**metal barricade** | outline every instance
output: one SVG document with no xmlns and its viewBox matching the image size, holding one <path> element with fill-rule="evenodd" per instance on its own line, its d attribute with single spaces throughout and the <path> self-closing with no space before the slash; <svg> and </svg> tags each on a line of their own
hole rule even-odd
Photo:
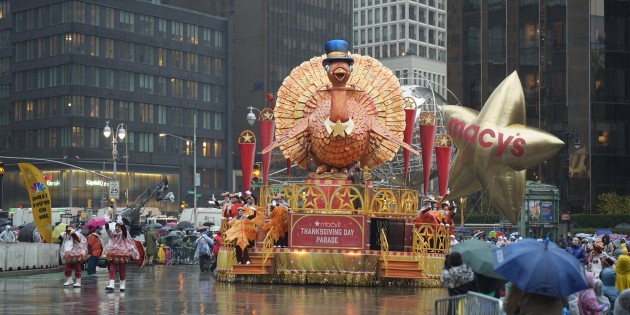
<svg viewBox="0 0 630 315">
<path fill-rule="evenodd" d="M 501 314 L 501 305 L 499 300 L 489 296 L 475 292 L 468 292 L 467 294 L 455 296 L 447 298 L 443 298 L 435 300 L 435 315 L 497 315 Z"/>
</svg>

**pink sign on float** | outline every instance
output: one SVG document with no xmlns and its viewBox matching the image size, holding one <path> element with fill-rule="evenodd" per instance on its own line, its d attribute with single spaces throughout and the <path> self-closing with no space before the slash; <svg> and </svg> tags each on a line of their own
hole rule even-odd
<svg viewBox="0 0 630 315">
<path fill-rule="evenodd" d="M 365 244 L 365 217 L 361 215 L 331 215 L 309 214 L 291 214 L 290 219 L 291 233 L 289 241 L 289 247 L 314 248 L 364 249 Z"/>
</svg>

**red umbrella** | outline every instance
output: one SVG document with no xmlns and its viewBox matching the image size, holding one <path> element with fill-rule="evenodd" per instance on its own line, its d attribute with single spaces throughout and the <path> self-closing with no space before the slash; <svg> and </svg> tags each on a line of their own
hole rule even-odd
<svg viewBox="0 0 630 315">
<path fill-rule="evenodd" d="M 85 225 L 85 228 L 89 230 L 95 228 L 99 228 L 105 225 L 106 224 L 106 220 L 103 218 L 97 218 L 99 217 L 95 218 Z"/>
<path fill-rule="evenodd" d="M 177 223 L 175 222 L 170 222 L 166 224 L 166 226 L 171 227 L 176 227 L 177 225 Z"/>
</svg>

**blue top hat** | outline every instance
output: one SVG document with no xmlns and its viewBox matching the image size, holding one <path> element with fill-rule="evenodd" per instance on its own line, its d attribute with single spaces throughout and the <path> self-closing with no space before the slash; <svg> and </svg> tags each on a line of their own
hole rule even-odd
<svg viewBox="0 0 630 315">
<path fill-rule="evenodd" d="M 344 40 L 329 40 L 324 46 L 327 56 L 323 62 L 327 63 L 331 62 L 340 61 L 345 61 L 352 64 L 355 60 L 349 56 L 348 51 L 349 53 L 349 43 Z"/>
</svg>

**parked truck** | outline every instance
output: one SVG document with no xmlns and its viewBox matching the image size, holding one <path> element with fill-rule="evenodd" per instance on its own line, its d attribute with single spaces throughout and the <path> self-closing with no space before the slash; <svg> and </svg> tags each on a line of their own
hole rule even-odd
<svg viewBox="0 0 630 315">
<path fill-rule="evenodd" d="M 221 225 L 222 215 L 222 210 L 218 208 L 197 208 L 196 217 L 193 221 L 194 213 L 194 208 L 187 208 L 189 209 L 184 209 L 180 216 L 179 221 L 187 221 L 193 223 L 194 227 L 199 227 L 203 226 L 207 222 L 211 222 L 219 226 Z"/>
</svg>

